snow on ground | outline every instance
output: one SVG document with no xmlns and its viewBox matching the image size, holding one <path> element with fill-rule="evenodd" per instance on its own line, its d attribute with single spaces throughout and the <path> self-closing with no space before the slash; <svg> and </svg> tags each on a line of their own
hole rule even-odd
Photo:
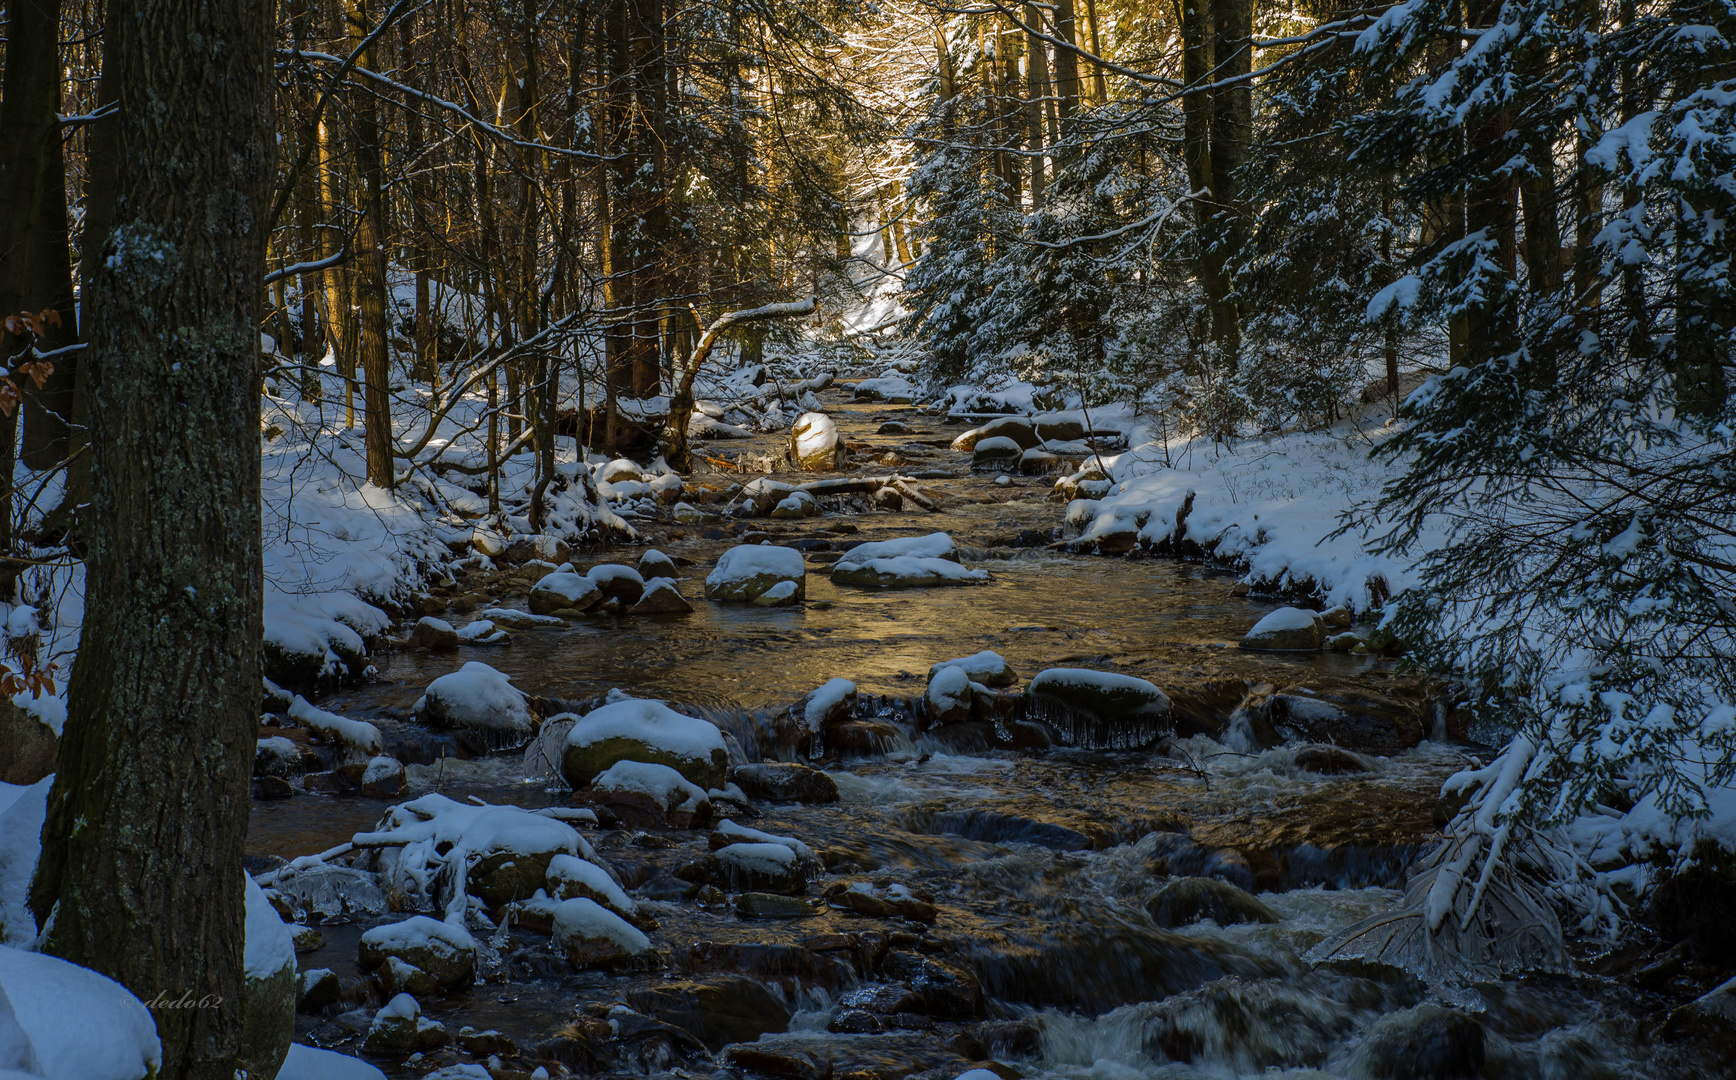
<svg viewBox="0 0 1736 1080">
<path fill-rule="evenodd" d="M 1371 552 L 1372 537 L 1358 530 L 1336 535 L 1343 514 L 1362 501 L 1373 498 L 1402 467 L 1369 460 L 1370 449 L 1385 433 L 1365 433 L 1343 426 L 1327 432 L 1298 432 L 1268 439 L 1249 439 L 1226 448 L 1207 439 L 1138 444 L 1120 455 L 1103 455 L 1113 486 L 1102 500 L 1074 499 L 1066 513 L 1067 534 L 1089 541 L 1132 529 L 1145 546 L 1167 550 L 1178 539 L 1208 550 L 1212 556 L 1244 571 L 1244 580 L 1275 591 L 1312 588 L 1324 604 L 1366 612 L 1415 581 L 1409 558 Z M 1444 540 L 1444 529 L 1424 539 Z"/>
</svg>

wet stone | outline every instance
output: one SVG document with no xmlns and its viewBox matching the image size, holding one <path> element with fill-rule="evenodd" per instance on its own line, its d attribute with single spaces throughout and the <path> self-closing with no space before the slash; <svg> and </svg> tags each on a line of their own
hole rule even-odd
<svg viewBox="0 0 1736 1080">
<path fill-rule="evenodd" d="M 1278 921 L 1276 914 L 1256 897 L 1226 882 L 1210 878 L 1189 877 L 1180 879 L 1166 886 L 1146 904 L 1146 911 L 1158 925 L 1167 928 L 1174 928 L 1209 919 L 1221 925 L 1251 922 L 1274 923 Z"/>
<path fill-rule="evenodd" d="M 798 898 L 765 892 L 746 892 L 737 896 L 735 903 L 737 914 L 745 918 L 776 919 L 808 918 L 819 914 L 810 902 Z"/>
<path fill-rule="evenodd" d="M 726 976 L 677 982 L 629 992 L 628 1003 L 642 1013 L 680 1028 L 715 1050 L 729 1043 L 750 1042 L 769 1032 L 780 1032 L 787 1029 L 791 1016 L 788 1006 L 764 985 L 750 978 Z"/>
<path fill-rule="evenodd" d="M 1352 1056 L 1352 1067 L 1371 1080 L 1475 1080 L 1481 1076 L 1486 1057 L 1485 1031 L 1476 1019 L 1463 1012 L 1430 1003 L 1381 1018 Z"/>
<path fill-rule="evenodd" d="M 772 763 L 768 762 L 736 766 L 729 770 L 728 780 L 738 785 L 752 799 L 776 802 L 829 803 L 838 801 L 839 793 L 835 782 L 821 770 L 795 763 Z"/>
</svg>

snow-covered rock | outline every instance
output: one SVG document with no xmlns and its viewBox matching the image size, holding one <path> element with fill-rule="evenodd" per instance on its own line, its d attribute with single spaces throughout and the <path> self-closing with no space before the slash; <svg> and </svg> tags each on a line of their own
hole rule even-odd
<svg viewBox="0 0 1736 1080">
<path fill-rule="evenodd" d="M 957 545 L 948 533 L 936 532 L 922 536 L 861 543 L 851 548 L 840 556 L 839 563 L 864 562 L 880 558 L 908 557 L 924 559 L 943 559 L 955 562 L 959 561 Z"/>
<path fill-rule="evenodd" d="M 395 958 L 429 975 L 441 987 L 467 986 L 475 977 L 476 941 L 463 927 L 417 914 L 401 922 L 374 927 L 363 934 L 359 943 L 358 964 L 365 972 L 380 968 Z"/>
<path fill-rule="evenodd" d="M 597 582 L 588 576 L 569 572 L 557 572 L 543 576 L 530 591 L 528 602 L 534 614 L 547 615 L 557 612 L 584 612 L 595 606 L 604 596 Z"/>
<path fill-rule="evenodd" d="M 776 519 L 799 519 L 820 516 L 821 508 L 817 500 L 807 491 L 796 490 L 792 492 L 773 507 L 769 516 Z"/>
<path fill-rule="evenodd" d="M 986 650 L 973 655 L 942 661 L 932 666 L 928 675 L 931 682 L 943 668 L 954 667 L 962 669 L 972 681 L 993 688 L 1003 688 L 1015 685 L 1017 681 L 1016 673 L 1000 654 Z"/>
<path fill-rule="evenodd" d="M 580 897 L 563 901 L 555 907 L 553 915 L 553 938 L 573 966 L 582 968 L 610 966 L 649 953 L 651 945 L 645 934 L 622 918 L 592 900 Z"/>
<path fill-rule="evenodd" d="M 830 417 L 818 412 L 806 412 L 798 419 L 792 429 L 789 454 L 800 469 L 813 472 L 834 471 L 843 468 L 848 452 L 841 434 Z"/>
<path fill-rule="evenodd" d="M 524 694 L 511 684 L 510 677 L 482 662 L 470 661 L 458 670 L 435 679 L 414 706 L 414 711 L 425 723 L 438 728 L 467 728 L 478 729 L 518 739 L 528 738 L 534 729 L 536 721 Z"/>
<path fill-rule="evenodd" d="M 981 471 L 1016 470 L 1024 451 L 1017 441 L 1005 437 L 977 438 L 972 451 L 972 468 Z"/>
<path fill-rule="evenodd" d="M 429 794 L 391 808 L 377 832 L 356 834 L 352 841 L 358 846 L 378 848 L 376 857 L 381 883 L 410 904 L 445 910 L 453 917 L 465 911 L 465 894 L 476 895 L 492 906 L 530 895 L 542 885 L 547 866 L 557 854 L 593 855 L 591 848 L 575 828 L 553 816 L 516 807 L 460 803 L 439 794 Z M 445 869 L 450 866 L 468 868 L 462 878 Z"/>
<path fill-rule="evenodd" d="M 600 603 L 612 598 L 618 601 L 622 608 L 626 608 L 637 602 L 644 593 L 645 583 L 638 571 L 631 567 L 620 564 L 605 563 L 594 566 L 585 575 L 596 584 L 601 594 Z"/>
<path fill-rule="evenodd" d="M 1283 607 L 1269 613 L 1257 622 L 1240 643 L 1244 649 L 1268 651 L 1320 651 L 1325 641 L 1325 626 L 1318 613 L 1295 607 Z"/>
<path fill-rule="evenodd" d="M 241 1044 L 237 1065 L 250 1076 L 275 1076 L 284 1059 L 294 1033 L 297 964 L 292 933 L 251 876 L 245 878 L 244 978 L 241 1002 Z"/>
<path fill-rule="evenodd" d="M 364 1048 L 373 1053 L 404 1055 L 436 1048 L 447 1044 L 452 1037 L 442 1024 L 423 1015 L 419 1003 L 409 993 L 399 993 L 377 1012 L 364 1041 Z"/>
<path fill-rule="evenodd" d="M 803 588 L 794 581 L 779 581 L 750 601 L 753 606 L 768 607 L 792 606 L 800 602 Z"/>
<path fill-rule="evenodd" d="M 902 588 L 985 583 L 991 577 L 986 570 L 966 568 L 959 564 L 957 546 L 948 534 L 936 532 L 925 536 L 862 543 L 845 552 L 834 565 L 831 576 L 834 583 L 876 588 Z"/>
<path fill-rule="evenodd" d="M 978 568 L 968 568 L 948 559 L 900 556 L 889 558 L 841 561 L 834 565 L 831 578 L 834 583 L 881 589 L 917 588 L 981 584 L 990 580 L 989 571 Z"/>
<path fill-rule="evenodd" d="M 668 766 L 704 790 L 720 785 L 728 764 L 728 752 L 719 729 L 708 721 L 679 714 L 661 702 L 628 698 L 598 708 L 577 721 L 568 733 L 562 756 L 563 775 L 574 788 L 581 788 L 618 761 L 634 761 Z"/>
<path fill-rule="evenodd" d="M 546 874 L 547 892 L 556 901 L 583 897 L 599 903 L 625 918 L 633 916 L 637 910 L 637 904 L 603 868 L 587 860 L 572 855 L 559 855 L 550 861 Z"/>
<path fill-rule="evenodd" d="M 668 577 L 655 577 L 645 582 L 642 596 L 631 608 L 632 614 L 647 615 L 668 615 L 691 614 L 693 610 L 692 604 L 681 594 L 675 580 Z"/>
<path fill-rule="evenodd" d="M 297 694 L 286 711 L 288 719 L 313 731 L 327 741 L 370 754 L 378 753 L 382 745 L 382 737 L 377 727 L 365 721 L 352 720 L 314 706 Z"/>
<path fill-rule="evenodd" d="M 880 377 L 862 380 L 855 385 L 853 396 L 855 400 L 885 402 L 891 404 L 909 404 L 914 402 L 919 394 L 916 387 L 906 378 L 898 374 L 885 374 Z"/>
<path fill-rule="evenodd" d="M 430 616 L 423 616 L 413 628 L 409 638 L 409 647 L 430 651 L 449 651 L 457 648 L 460 643 L 458 631 L 447 621 Z"/>
<path fill-rule="evenodd" d="M 388 799 L 400 797 L 408 791 L 407 771 L 403 763 L 397 759 L 386 755 L 379 755 L 370 759 L 364 768 L 361 789 L 365 798 Z"/>
<path fill-rule="evenodd" d="M 0 945 L 0 1065 L 52 1080 L 143 1080 L 161 1065 L 161 1046 L 151 1014 L 135 996 L 119 984 L 96 972 L 47 955 Z"/>
<path fill-rule="evenodd" d="M 853 681 L 834 677 L 814 690 L 805 698 L 802 708 L 802 721 L 808 732 L 819 732 L 826 726 L 849 718 L 858 697 L 857 686 Z"/>
<path fill-rule="evenodd" d="M 476 619 L 489 621 L 499 627 L 514 630 L 565 626 L 565 621 L 555 616 L 536 614 L 509 608 L 487 608 L 476 613 Z"/>
<path fill-rule="evenodd" d="M 956 666 L 943 666 L 931 675 L 925 694 L 929 723 L 938 726 L 964 722 L 971 718 L 972 681 L 964 668 Z"/>
<path fill-rule="evenodd" d="M 619 805 L 635 806 L 672 826 L 683 827 L 710 815 L 711 805 L 707 791 L 667 765 L 620 759 L 592 779 L 590 789 L 593 794 Z"/>
<path fill-rule="evenodd" d="M 706 579 L 705 592 L 708 599 L 729 602 L 751 602 L 781 582 L 791 582 L 795 585 L 794 600 L 805 596 L 806 575 L 805 564 L 801 553 L 791 548 L 769 545 L 742 545 L 724 552 L 716 567 Z"/>
<path fill-rule="evenodd" d="M 656 549 L 648 549 L 640 555 L 638 570 L 642 579 L 648 583 L 652 580 L 658 578 L 678 579 L 681 575 L 675 561 L 667 555 Z"/>
<path fill-rule="evenodd" d="M 1122 674 L 1072 668 L 1052 668 L 1041 672 L 1032 679 L 1026 691 L 1034 701 L 1052 703 L 1070 713 L 1081 714 L 1107 721 L 1136 717 L 1160 717 L 1168 714 L 1171 704 L 1168 695 L 1149 681 Z"/>
</svg>

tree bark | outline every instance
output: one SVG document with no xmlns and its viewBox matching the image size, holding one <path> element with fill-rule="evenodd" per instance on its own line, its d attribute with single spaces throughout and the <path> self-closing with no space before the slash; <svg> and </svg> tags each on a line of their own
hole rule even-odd
<svg viewBox="0 0 1736 1080">
<path fill-rule="evenodd" d="M 0 157 L 0 217 L 7 238 L 0 246 L 0 316 L 54 309 L 62 322 L 33 343 L 42 352 L 75 342 L 78 335 L 69 256 L 64 163 L 59 117 L 61 67 L 58 40 L 61 5 L 59 0 L 12 0 L 7 9 L 5 78 L 0 95 L 0 135 L 6 150 Z M 50 469 L 67 458 L 77 355 L 69 354 L 54 359 L 54 370 L 40 391 L 26 380 L 23 385 L 23 430 L 21 458 L 33 470 Z M 0 331 L 0 357 L 11 361 L 20 344 Z M 7 481 L 11 477 L 9 441 L 4 455 Z"/>
<path fill-rule="evenodd" d="M 112 230 L 98 262 L 90 304 L 92 501 L 83 640 L 68 691 L 68 712 L 31 900 L 48 952 L 110 975 L 144 1000 L 188 993 L 218 1002 L 212 1008 L 157 1010 L 164 1078 L 233 1079 L 239 1036 L 244 928 L 242 861 L 261 682 L 261 548 L 258 324 L 273 176 L 273 10 L 265 0 L 115 0 L 105 31 L 119 105 L 119 179 Z"/>
</svg>

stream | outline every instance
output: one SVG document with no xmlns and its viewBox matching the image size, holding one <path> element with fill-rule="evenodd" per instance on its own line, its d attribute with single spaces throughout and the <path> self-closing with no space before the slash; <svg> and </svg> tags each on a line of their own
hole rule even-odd
<svg viewBox="0 0 1736 1080">
<path fill-rule="evenodd" d="M 1210 1077 L 1573 1078 L 1726 1075 L 1730 1065 L 1653 1037 L 1661 1004 L 1627 980 L 1600 975 L 1600 954 L 1581 943 L 1582 974 L 1445 986 L 1376 965 L 1307 963 L 1302 954 L 1333 931 L 1391 906 L 1438 829 L 1440 782 L 1490 749 L 1451 741 L 1423 680 L 1374 655 L 1255 653 L 1236 646 L 1273 603 L 1232 594 L 1233 574 L 1182 562 L 1069 555 L 1046 546 L 1065 506 L 1047 498 L 1054 477 L 979 477 L 948 443 L 962 428 L 903 406 L 854 402 L 835 389 L 823 396 L 863 471 L 915 473 L 942 511 L 835 513 L 794 521 L 636 522 L 648 543 L 575 552 L 575 565 L 636 561 L 649 545 L 678 560 L 691 616 L 569 618 L 563 626 L 513 631 L 511 644 L 381 653 L 377 680 L 323 696 L 319 707 L 380 726 L 389 752 L 409 763 L 410 791 L 533 808 L 568 805 L 574 796 L 527 774 L 523 749 L 482 755 L 409 719 L 427 684 L 473 659 L 505 672 L 524 692 L 578 709 L 617 688 L 717 722 L 746 760 L 778 759 L 777 719 L 829 678 L 855 681 L 859 717 L 888 733 L 867 746 L 833 747 L 820 762 L 840 792 L 836 803 L 756 803 L 739 824 L 805 842 L 825 865 L 806 890 L 814 911 L 800 918 L 744 918 L 728 889 L 696 886 L 675 872 L 709 850 L 708 829 L 584 827 L 582 833 L 652 921 L 653 961 L 577 971 L 549 947 L 547 935 L 513 929 L 489 937 L 472 987 L 419 998 L 424 1014 L 469 1037 L 409 1057 L 362 1054 L 394 1076 L 420 1076 L 440 1066 L 478 1062 L 494 1077 L 673 1074 L 811 1080 L 950 1080 L 973 1068 L 999 1076 L 1107 1080 Z M 914 709 L 934 662 L 997 651 L 1024 681 L 1047 667 L 1079 667 L 1138 676 L 1166 690 L 1185 720 L 1112 744 L 1007 747 L 981 724 L 921 730 Z M 1298 685 L 1397 704 L 1423 718 L 1424 741 L 1409 748 L 1307 756 L 1294 741 L 1249 740 L 1246 719 Z M 358 1055 L 370 1020 L 390 996 L 357 966 L 358 940 L 368 927 L 405 917 L 379 906 L 329 914 L 298 965 L 339 975 L 340 998 L 297 1018 L 297 1040 Z M 990 571 L 986 585 L 881 592 L 831 584 L 826 565 L 844 543 L 942 532 L 955 538 L 965 564 Z M 248 851 L 257 868 L 326 850 L 377 826 L 390 801 L 302 792 L 253 804 Z M 807 603 L 784 609 L 703 601 L 703 578 L 725 549 L 758 536 L 808 548 Z M 1194 876 L 1228 881 L 1254 892 L 1273 922 L 1160 924 L 1146 905 L 1169 883 Z M 860 914 L 827 895 L 851 884 L 932 903 L 933 920 Z M 481 575 L 460 586 L 504 607 L 526 608 L 524 588 Z M 777 453 L 788 433 L 704 444 L 708 452 Z M 752 478 L 716 473 L 694 479 L 717 486 Z M 876 434 L 891 419 L 912 433 Z"/>
</svg>

